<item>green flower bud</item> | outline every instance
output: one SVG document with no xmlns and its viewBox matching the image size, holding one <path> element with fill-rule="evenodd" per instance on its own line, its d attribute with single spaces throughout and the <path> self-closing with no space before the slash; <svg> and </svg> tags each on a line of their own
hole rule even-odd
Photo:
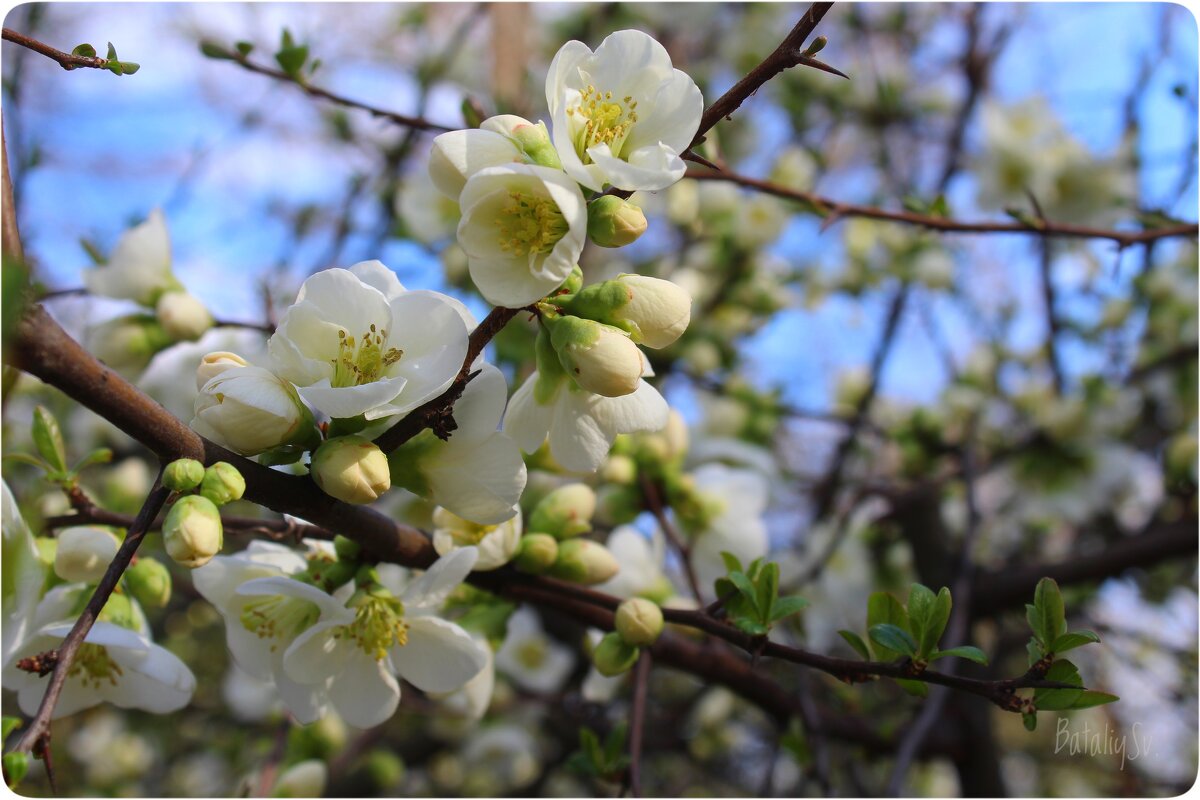
<svg viewBox="0 0 1200 800">
<path fill-rule="evenodd" d="M 663 630 L 664 620 L 662 612 L 658 605 L 646 599 L 635 597 L 623 601 L 618 607 L 615 617 L 616 631 L 627 644 L 637 646 L 648 646 L 656 641 Z"/>
<path fill-rule="evenodd" d="M 196 341 L 214 324 L 213 317 L 201 302 L 194 296 L 184 291 L 172 291 L 163 294 L 158 300 L 155 307 L 156 316 L 166 334 L 176 341 Z"/>
<path fill-rule="evenodd" d="M 127 590 L 143 606 L 164 608 L 170 600 L 172 590 L 172 579 L 166 566 L 153 558 L 141 557 L 126 570 L 124 578 Z"/>
<path fill-rule="evenodd" d="M 594 649 L 592 653 L 592 661 L 597 670 L 604 676 L 611 677 L 625 673 L 634 666 L 639 656 L 638 648 L 627 643 L 615 632 L 609 632 Z"/>
<path fill-rule="evenodd" d="M 405 762 L 397 754 L 382 748 L 376 748 L 368 754 L 365 766 L 367 772 L 376 787 L 386 790 L 396 788 L 404 778 L 406 770 Z"/>
<path fill-rule="evenodd" d="M 106 529 L 88 526 L 77 526 L 64 529 L 59 532 L 54 564 L 55 573 L 64 581 L 90 583 L 98 581 L 105 573 L 120 545 L 118 538 Z"/>
<path fill-rule="evenodd" d="M 688 292 L 673 282 L 656 278 L 627 273 L 619 275 L 616 279 L 584 287 L 564 306 L 572 314 L 615 326 L 630 333 L 634 342 L 656 349 L 667 347 L 676 341 L 690 323 L 692 299 Z"/>
<path fill-rule="evenodd" d="M 610 485 L 601 486 L 597 495 L 597 521 L 606 526 L 610 527 L 630 522 L 641 512 L 641 500 L 640 491 L 631 485 Z"/>
<path fill-rule="evenodd" d="M 521 540 L 519 549 L 514 559 L 514 563 L 517 569 L 523 572 L 534 574 L 542 574 L 554 565 L 557 559 L 559 547 L 557 542 L 552 536 L 542 533 L 531 533 L 523 536 Z"/>
<path fill-rule="evenodd" d="M 649 587 L 640 592 L 638 596 L 642 597 L 656 604 L 661 606 L 667 603 L 671 598 L 675 596 L 675 588 L 670 579 L 665 576 L 659 576 L 659 578 Z"/>
<path fill-rule="evenodd" d="M 178 563 L 190 568 L 202 566 L 221 550 L 223 543 L 223 530 L 220 515 L 216 505 L 204 496 L 191 495 L 182 498 L 173 505 L 164 522 L 162 530 L 165 548 L 169 556 Z"/>
<path fill-rule="evenodd" d="M 552 577 L 586 585 L 601 583 L 613 577 L 619 570 L 619 564 L 606 547 L 596 542 L 585 539 L 572 539 L 560 543 L 558 549 L 558 557 L 549 573 Z"/>
<path fill-rule="evenodd" d="M 483 130 L 490 130 L 507 136 L 522 150 L 529 162 L 554 169 L 561 169 L 561 161 L 552 143 L 545 123 L 540 121 L 535 123 L 515 115 L 498 115 L 483 121 L 480 126 Z"/>
<path fill-rule="evenodd" d="M 596 506 L 596 496 L 592 489 L 583 483 L 573 483 L 558 488 L 546 495 L 537 505 L 531 513 L 527 527 L 529 531 L 549 534 L 558 539 L 565 539 L 591 531 L 591 522 Z"/>
<path fill-rule="evenodd" d="M 636 462 L 627 455 L 616 454 L 610 455 L 601 469 L 601 478 L 607 483 L 626 485 L 632 484 L 636 480 L 637 474 Z"/>
<path fill-rule="evenodd" d="M 205 476 L 205 469 L 202 463 L 193 459 L 186 458 L 173 461 L 164 469 L 162 481 L 165 487 L 176 492 L 185 492 L 194 489 L 201 484 Z"/>
<path fill-rule="evenodd" d="M 647 230 L 647 221 L 642 209 L 622 198 L 612 195 L 604 195 L 593 200 L 588 206 L 588 235 L 594 243 L 602 247 L 610 248 L 623 247 L 637 240 Z"/>
<path fill-rule="evenodd" d="M 147 366 L 156 353 L 171 345 L 173 341 L 156 318 L 145 314 L 133 314 L 111 320 L 96 327 L 89 336 L 89 348 L 97 358 L 111 368 L 125 376 L 136 376 Z"/>
<path fill-rule="evenodd" d="M 387 456 L 374 444 L 362 436 L 345 436 L 328 440 L 317 449 L 313 456 L 310 469 L 313 479 L 321 489 L 331 496 L 348 503 L 362 504 L 373 502 L 391 487 L 391 479 Z"/>
<path fill-rule="evenodd" d="M 222 505 L 239 499 L 243 496 L 245 488 L 245 480 L 238 470 L 231 464 L 227 462 L 216 462 L 205 470 L 204 476 L 200 486 L 200 495 L 206 498 L 216 505 Z"/>
<path fill-rule="evenodd" d="M 637 388 L 643 372 L 642 354 L 626 333 L 611 326 L 572 316 L 561 316 L 553 319 L 545 318 L 550 327 L 551 341 L 564 370 L 585 390 L 608 397 L 618 397 L 633 393 Z"/>
<path fill-rule="evenodd" d="M 319 797 L 323 795 L 328 777 L 328 771 L 325 763 L 318 759 L 310 759 L 293 764 L 278 777 L 272 793 L 272 797 L 289 798 L 304 798 Z"/>
<path fill-rule="evenodd" d="M 141 620 L 138 612 L 131 601 L 125 594 L 115 593 L 108 598 L 98 617 L 99 620 L 132 630 L 137 630 Z"/>
</svg>

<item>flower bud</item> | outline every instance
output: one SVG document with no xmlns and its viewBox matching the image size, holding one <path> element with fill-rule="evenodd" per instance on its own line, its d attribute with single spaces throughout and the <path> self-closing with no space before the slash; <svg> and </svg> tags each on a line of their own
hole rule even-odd
<svg viewBox="0 0 1200 800">
<path fill-rule="evenodd" d="M 600 475 L 604 482 L 622 485 L 627 485 L 633 483 L 637 476 L 637 467 L 633 459 L 625 455 L 615 454 L 610 455 L 601 469 Z"/>
<path fill-rule="evenodd" d="M 531 513 L 528 525 L 528 531 L 549 534 L 558 539 L 565 539 L 585 533 L 591 529 L 591 520 L 596 508 L 596 496 L 592 489 L 585 484 L 573 483 L 561 487 L 551 492 L 540 501 Z"/>
<path fill-rule="evenodd" d="M 39 560 L 46 566 L 53 567 L 57 556 L 57 540 L 48 536 L 40 536 L 35 538 L 35 544 L 37 548 Z"/>
<path fill-rule="evenodd" d="M 550 571 L 551 576 L 565 580 L 586 585 L 601 583 L 613 577 L 619 570 L 619 564 L 605 546 L 587 539 L 572 539 L 560 543 L 558 549 L 558 557 Z"/>
<path fill-rule="evenodd" d="M 565 316 L 556 318 L 551 329 L 551 340 L 564 370 L 585 390 L 608 397 L 617 397 L 633 393 L 637 388 L 643 372 L 642 355 L 626 333 L 610 326 L 572 316 Z"/>
<path fill-rule="evenodd" d="M 120 546 L 120 542 L 114 534 L 103 528 L 84 526 L 65 528 L 58 533 L 54 565 L 55 572 L 63 581 L 91 583 L 98 581 L 104 574 Z"/>
<path fill-rule="evenodd" d="M 229 365 L 202 386 L 194 404 L 194 417 L 189 424 L 196 432 L 242 455 L 256 455 L 284 444 L 295 443 L 306 444 L 317 437 L 311 413 L 300 399 L 294 387 L 264 368 L 250 366 L 240 367 Z"/>
<path fill-rule="evenodd" d="M 597 496 L 597 520 L 602 524 L 610 527 L 630 522 L 637 517 L 642 508 L 640 491 L 631 485 L 609 485 L 600 486 Z"/>
<path fill-rule="evenodd" d="M 213 378 L 231 368 L 248 366 L 248 362 L 237 354 L 225 351 L 215 351 L 205 355 L 198 366 L 196 374 L 196 387 L 198 391 L 203 389 L 205 385 Z"/>
<path fill-rule="evenodd" d="M 530 533 L 522 536 L 519 549 L 514 559 L 514 563 L 517 569 L 523 572 L 534 574 L 542 574 L 551 568 L 556 562 L 559 548 L 556 539 L 548 534 L 540 533 Z"/>
<path fill-rule="evenodd" d="M 200 485 L 200 495 L 206 498 L 218 506 L 240 499 L 243 495 L 245 490 L 245 481 L 236 467 L 226 462 L 216 462 L 205 470 L 203 479 Z"/>
<path fill-rule="evenodd" d="M 324 794 L 328 772 L 326 765 L 321 759 L 308 759 L 297 763 L 285 770 L 278 778 L 272 792 L 272 797 L 287 798 L 305 798 L 320 797 Z"/>
<path fill-rule="evenodd" d="M 176 341 L 196 341 L 212 326 L 214 321 L 212 316 L 199 299 L 187 292 L 173 291 L 162 295 L 155 306 L 156 316 L 166 334 Z"/>
<path fill-rule="evenodd" d="M 369 440 L 359 436 L 345 436 L 328 440 L 317 449 L 312 458 L 311 473 L 314 480 L 320 488 L 328 494 L 345 502 L 358 504 L 369 503 L 375 500 L 390 488 L 391 482 L 388 462 L 385 454 Z"/>
<path fill-rule="evenodd" d="M 185 458 L 173 461 L 164 469 L 162 481 L 164 486 L 172 491 L 181 492 L 190 491 L 200 485 L 205 476 L 205 469 L 202 463 L 194 459 Z"/>
<path fill-rule="evenodd" d="M 153 315 L 135 314 L 113 319 L 94 328 L 89 335 L 90 348 L 93 354 L 106 365 L 124 376 L 135 376 L 147 366 L 156 353 L 171 345 L 173 341 Z"/>
<path fill-rule="evenodd" d="M 204 496 L 190 495 L 180 499 L 170 509 L 162 528 L 164 546 L 169 556 L 178 563 L 189 568 L 197 568 L 209 562 L 213 556 L 219 553 L 223 545 L 223 529 L 218 509 L 215 504 Z"/>
<path fill-rule="evenodd" d="M 551 140 L 544 122 L 533 123 L 521 117 L 513 115 L 497 115 L 481 122 L 480 128 L 505 135 L 519 147 L 531 163 L 556 169 L 561 169 L 561 162 Z"/>
<path fill-rule="evenodd" d="M 648 646 L 656 641 L 663 630 L 664 620 L 662 612 L 658 605 L 646 599 L 635 597 L 623 601 L 618 607 L 615 617 L 616 631 L 627 644 L 638 646 Z"/>
<path fill-rule="evenodd" d="M 629 301 L 614 312 L 613 321 L 630 331 L 634 340 L 654 349 L 662 348 L 670 345 L 685 331 L 690 321 L 692 299 L 682 288 L 670 281 L 633 274 L 618 275 L 617 281 L 629 290 Z"/>
<path fill-rule="evenodd" d="M 592 661 L 597 670 L 606 677 L 611 677 L 625 673 L 635 665 L 639 655 L 638 648 L 627 643 L 615 632 L 609 632 L 592 651 Z"/>
<path fill-rule="evenodd" d="M 136 631 L 144 622 L 140 609 L 136 609 L 129 597 L 124 594 L 114 592 L 108 599 L 98 616 L 98 620 Z"/>
<path fill-rule="evenodd" d="M 141 557 L 126 570 L 124 578 L 127 590 L 143 606 L 164 608 L 170 600 L 172 590 L 172 579 L 165 565 L 155 559 L 147 557 Z"/>
<path fill-rule="evenodd" d="M 647 230 L 647 221 L 642 209 L 622 198 L 612 195 L 602 195 L 588 204 L 588 235 L 594 243 L 602 247 L 610 248 L 623 247 L 637 240 Z"/>
</svg>

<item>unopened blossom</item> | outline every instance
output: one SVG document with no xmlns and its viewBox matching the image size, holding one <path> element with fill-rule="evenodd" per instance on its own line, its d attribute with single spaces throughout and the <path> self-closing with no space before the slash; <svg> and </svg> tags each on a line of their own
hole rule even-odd
<svg viewBox="0 0 1200 800">
<path fill-rule="evenodd" d="M 660 190 L 681 179 L 686 169 L 680 155 L 688 148 L 698 129 L 704 105 L 700 90 L 688 75 L 673 68 L 669 54 L 657 41 L 639 30 L 622 30 L 607 36 L 594 52 L 580 41 L 569 41 L 558 51 L 549 68 L 546 84 L 546 97 L 552 120 L 553 138 L 565 171 L 580 184 L 597 192 L 607 184 L 626 190 Z"/>
<path fill-rule="evenodd" d="M 471 546 L 442 557 L 398 596 L 378 584 L 358 589 L 344 605 L 337 602 L 321 602 L 320 619 L 297 638 L 284 655 L 284 667 L 289 677 L 301 684 L 324 687 L 330 703 L 348 724 L 358 727 L 372 727 L 390 718 L 399 704 L 400 692 L 397 675 L 426 692 L 450 692 L 463 686 L 483 669 L 488 659 L 480 644 L 459 626 L 435 616 L 449 593 L 463 581 L 478 557 Z M 313 597 L 313 587 L 285 578 L 264 578 L 242 586 L 242 594 L 260 593 L 269 596 L 276 592 L 298 599 Z"/>
<path fill-rule="evenodd" d="M 466 183 L 459 198 L 462 214 L 457 233 L 459 243 L 467 255 L 469 271 L 473 282 L 489 303 L 511 308 L 519 308 L 534 302 L 556 289 L 568 276 L 578 260 L 586 240 L 587 214 L 585 201 L 576 183 L 562 171 L 525 163 L 487 168 L 474 174 Z"/>
<path fill-rule="evenodd" d="M 199 299 L 193 295 L 184 291 L 170 291 L 161 295 L 155 306 L 156 315 L 165 332 L 175 341 L 196 341 L 213 326 L 214 322 L 212 315 Z"/>
<path fill-rule="evenodd" d="M 55 572 L 62 580 L 70 582 L 96 582 L 103 576 L 121 544 L 116 536 L 107 529 L 90 526 L 73 526 L 62 530 L 58 534 L 54 565 Z"/>
<path fill-rule="evenodd" d="M 255 455 L 315 432 L 312 414 L 301 400 L 294 387 L 268 370 L 255 366 L 238 366 L 224 356 L 233 354 L 209 354 L 198 371 L 198 379 L 205 374 L 214 375 L 201 388 L 195 399 L 194 414 L 189 426 L 201 435 L 242 455 Z M 219 357 L 209 362 L 210 355 Z"/>
<path fill-rule="evenodd" d="M 563 369 L 579 386 L 590 392 L 608 397 L 617 397 L 630 394 L 637 390 L 644 370 L 644 362 L 641 354 L 626 331 L 588 319 L 565 315 L 547 321 L 553 345 L 558 354 Z"/>
<path fill-rule="evenodd" d="M 392 272 L 379 261 L 366 261 L 347 269 L 328 269 L 308 278 L 267 344 L 274 372 L 297 386 L 300 396 L 316 409 L 336 419 L 364 415 L 369 420 L 403 414 L 441 393 L 455 379 L 467 352 L 467 327 L 453 300 L 433 291 L 406 291 Z"/>
<path fill-rule="evenodd" d="M 112 298 L 132 300 L 146 306 L 153 306 L 163 292 L 182 288 L 171 271 L 171 253 L 165 220 L 160 209 L 153 209 L 146 221 L 123 233 L 106 264 L 84 270 L 83 282 L 90 293 Z"/>
</svg>

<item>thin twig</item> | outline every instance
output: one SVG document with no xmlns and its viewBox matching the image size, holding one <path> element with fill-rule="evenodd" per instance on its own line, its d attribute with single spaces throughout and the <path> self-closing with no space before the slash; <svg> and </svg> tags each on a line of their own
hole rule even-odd
<svg viewBox="0 0 1200 800">
<path fill-rule="evenodd" d="M 657 484 L 647 476 L 643 475 L 641 479 L 642 494 L 648 510 L 652 513 L 665 536 L 678 553 L 690 588 L 698 604 L 703 607 L 704 601 L 698 580 L 692 562 L 690 546 L 679 533 L 671 520 L 667 515 Z"/>
<path fill-rule="evenodd" d="M 1023 234 L 1035 236 L 1111 240 L 1122 248 L 1168 238 L 1196 238 L 1200 230 L 1197 223 L 1181 223 L 1135 231 L 1122 231 L 1046 221 L 1033 225 L 1018 222 L 1008 223 L 981 221 L 961 221 L 950 218 L 903 211 L 891 211 L 876 207 L 838 201 L 812 193 L 793 189 L 767 181 L 727 171 L 688 170 L 687 177 L 699 180 L 726 181 L 774 196 L 803 203 L 812 207 L 828 221 L 858 217 L 918 226 L 939 232 L 973 234 Z"/>
<path fill-rule="evenodd" d="M 29 753 L 38 745 L 45 754 L 49 752 L 50 723 L 53 712 L 64 687 L 76 654 L 124 573 L 153 520 L 168 498 L 170 491 L 161 485 L 161 471 L 124 540 L 81 614 L 56 651 L 56 664 L 45 694 L 36 714 L 14 750 Z"/>
<path fill-rule="evenodd" d="M 55 61 L 66 70 L 81 68 L 108 69 L 110 63 L 108 59 L 92 56 L 93 57 L 80 56 L 64 52 L 8 28 L 3 28 L 2 35 L 3 39 L 14 43 L 43 55 Z"/>
<path fill-rule="evenodd" d="M 643 650 L 640 654 L 635 669 L 631 716 L 629 752 L 630 756 L 629 773 L 629 787 L 632 797 L 642 797 L 641 784 L 641 760 L 647 700 L 648 681 L 652 664 L 652 656 L 648 650 Z"/>
</svg>

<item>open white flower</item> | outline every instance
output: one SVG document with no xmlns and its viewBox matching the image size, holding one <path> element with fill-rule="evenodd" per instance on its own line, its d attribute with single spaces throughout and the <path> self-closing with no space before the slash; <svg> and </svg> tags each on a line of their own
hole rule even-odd
<svg viewBox="0 0 1200 800">
<path fill-rule="evenodd" d="M 502 373 L 490 364 L 480 363 L 475 366 L 481 372 L 470 381 L 454 408 L 455 429 L 448 440 L 442 441 L 427 430 L 393 452 L 389 459 L 394 484 L 403 486 L 471 522 L 491 526 L 511 519 L 527 480 L 526 467 L 517 444 L 508 436 L 497 430 L 503 416 L 507 395 L 507 384 Z M 491 569 L 482 565 L 492 560 L 482 547 L 476 569 Z"/>
<path fill-rule="evenodd" d="M 156 208 L 149 215 L 146 221 L 126 231 L 121 237 L 105 265 L 86 269 L 83 275 L 84 284 L 90 293 L 118 299 L 129 299 L 146 306 L 153 306 L 160 295 L 169 290 L 177 290 L 183 288 L 171 271 L 171 256 L 168 234 L 162 211 Z"/>
<path fill-rule="evenodd" d="M 457 200 L 469 178 L 483 169 L 513 163 L 525 163 L 524 152 L 511 138 L 497 131 L 480 128 L 450 131 L 439 135 L 433 141 L 429 159 L 429 175 L 434 186 L 447 197 Z"/>
<path fill-rule="evenodd" d="M 58 719 L 106 701 L 123 708 L 135 708 L 161 714 L 177 711 L 189 703 L 196 684 L 194 675 L 176 656 L 137 632 L 106 621 L 96 621 L 77 652 L 52 718 Z M 17 650 L 11 664 L 4 669 L 4 686 L 17 692 L 19 706 L 25 714 L 34 715 L 50 681 L 14 666 L 20 658 L 56 649 L 72 628 L 74 621 L 61 621 L 44 626 L 27 639 Z"/>
<path fill-rule="evenodd" d="M 485 299 L 496 305 L 517 308 L 533 303 L 558 287 L 568 276 L 580 256 L 586 239 L 587 213 L 585 201 L 576 183 L 559 170 L 528 164 L 512 164 L 484 169 L 469 178 L 459 198 L 462 214 L 458 229 L 458 241 L 467 255 L 471 278 Z"/>
<path fill-rule="evenodd" d="M 562 378 L 543 402 L 534 391 L 540 376 L 536 370 L 511 398 L 504 422 L 504 431 L 526 452 L 535 452 L 548 437 L 552 455 L 564 469 L 580 472 L 595 471 L 604 460 L 617 435 L 627 433 L 650 432 L 662 429 L 667 424 L 669 407 L 658 391 L 643 379 L 633 393 L 618 397 L 603 397 L 580 388 L 572 381 Z"/>
<path fill-rule="evenodd" d="M 575 660 L 571 649 L 553 640 L 544 633 L 537 614 L 530 607 L 520 607 L 509 619 L 504 643 L 495 655 L 496 667 L 521 687 L 529 691 L 544 693 L 553 693 L 561 688 L 570 674 Z"/>
<path fill-rule="evenodd" d="M 347 269 L 327 269 L 308 278 L 267 345 L 275 373 L 297 385 L 300 395 L 315 408 L 336 419 L 364 415 L 368 421 L 405 413 L 442 392 L 455 378 L 467 353 L 467 326 L 450 298 L 431 291 L 406 291 L 392 272 L 379 261 L 366 261 Z"/>
<path fill-rule="evenodd" d="M 703 530 L 688 531 L 695 537 L 692 555 L 693 564 L 702 587 L 710 587 L 716 579 L 726 574 L 726 568 L 720 555 L 721 551 L 730 552 L 744 564 L 767 554 L 769 542 L 766 526 L 762 517 L 769 499 L 769 483 L 760 473 L 749 470 L 731 468 L 721 464 L 706 464 L 693 473 L 696 491 L 715 506 L 715 512 Z"/>
<path fill-rule="evenodd" d="M 669 54 L 655 39 L 638 30 L 622 30 L 607 36 L 594 53 L 580 41 L 568 41 L 557 53 L 550 66 L 546 83 L 546 97 L 552 120 L 553 138 L 565 171 L 579 183 L 598 192 L 606 183 L 625 190 L 660 190 L 681 179 L 686 168 L 679 155 L 686 150 L 697 132 L 703 111 L 703 96 L 693 80 L 686 74 L 673 68 Z"/>
<path fill-rule="evenodd" d="M 382 587 L 358 590 L 347 605 L 324 603 L 320 620 L 296 639 L 284 655 L 284 666 L 290 678 L 303 684 L 327 687 L 328 700 L 347 724 L 364 728 L 380 724 L 393 715 L 401 697 L 396 674 L 426 692 L 447 692 L 459 689 L 483 669 L 488 659 L 482 648 L 463 628 L 434 616 L 450 592 L 464 580 L 478 556 L 474 548 L 467 547 L 441 558 L 397 597 Z M 310 597 L 315 588 L 283 577 L 254 581 L 241 588 L 242 593 L 285 593 L 299 599 Z"/>
<path fill-rule="evenodd" d="M 0 556 L 0 609 L 2 613 L 2 645 L 0 649 L 0 666 L 7 665 L 16 649 L 35 623 L 33 618 L 41 598 L 48 570 L 46 564 L 40 560 L 33 534 L 26 523 L 6 482 L 0 480 L 0 527 L 3 535 Z"/>
<path fill-rule="evenodd" d="M 512 560 L 520 546 L 522 527 L 520 509 L 515 506 L 510 510 L 516 513 L 511 518 L 498 524 L 480 524 L 469 521 L 440 506 L 434 509 L 432 517 L 434 525 L 433 545 L 438 554 L 443 556 L 465 547 L 477 547 L 479 555 L 473 569 L 478 572 L 496 569 Z"/>
<path fill-rule="evenodd" d="M 495 684 L 495 657 L 485 638 L 478 635 L 474 635 L 475 640 L 485 654 L 487 660 L 483 669 L 459 689 L 448 693 L 430 692 L 430 696 L 455 713 L 471 720 L 479 720 L 485 715 L 491 702 Z"/>
<path fill-rule="evenodd" d="M 613 578 L 593 588 L 620 598 L 645 597 L 661 602 L 674 594 L 674 587 L 663 571 L 665 559 L 665 546 L 663 535 L 656 529 L 649 538 L 630 525 L 623 525 L 616 528 L 607 539 L 606 547 L 620 565 L 620 570 Z"/>
<path fill-rule="evenodd" d="M 243 552 L 235 556 L 217 556 L 192 573 L 195 588 L 224 618 L 226 625 L 226 642 L 236 664 L 253 679 L 273 681 L 285 705 L 303 725 L 321 717 L 325 704 L 322 687 L 302 685 L 291 680 L 283 670 L 283 655 L 294 639 L 319 619 L 321 607 L 317 604 L 329 596 L 317 589 L 317 603 L 306 597 L 296 598 L 281 592 L 273 595 L 243 594 L 240 590 L 246 585 L 265 578 L 275 578 L 299 585 L 305 585 L 286 577 L 305 569 L 307 562 L 301 555 L 281 545 L 256 540 Z"/>
</svg>

